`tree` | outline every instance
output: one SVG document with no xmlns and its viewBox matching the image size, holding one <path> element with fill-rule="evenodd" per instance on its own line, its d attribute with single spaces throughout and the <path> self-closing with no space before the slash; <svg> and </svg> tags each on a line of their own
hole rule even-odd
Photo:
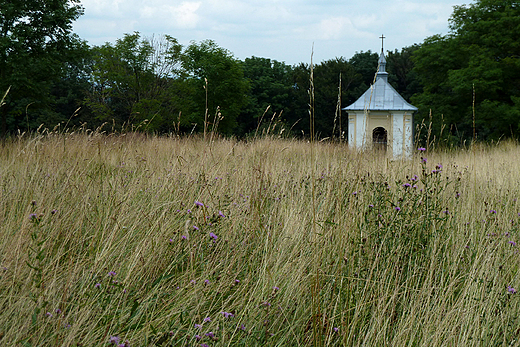
<svg viewBox="0 0 520 347">
<path fill-rule="evenodd" d="M 518 136 L 520 129 L 520 8 L 518 1 L 506 0 L 477 0 L 473 4 L 454 7 L 454 11 L 450 19 L 450 33 L 445 36 L 435 36 L 427 39 L 414 55 L 416 70 L 424 86 L 424 91 L 413 98 L 414 103 L 421 108 L 421 117 L 426 118 L 424 110 L 431 108 L 433 115 L 442 115 L 449 128 L 448 136 L 455 136 L 460 140 L 472 138 L 473 130 L 473 114 L 475 114 L 475 132 L 480 139 L 497 139 L 503 136 Z"/>
<path fill-rule="evenodd" d="M 91 79 L 92 89 L 85 99 L 85 103 L 91 110 L 97 120 L 107 122 L 114 121 L 118 126 L 127 125 L 144 125 L 147 130 L 158 131 L 170 131 L 176 116 L 180 109 L 180 99 L 178 91 L 180 60 L 182 48 L 175 38 L 167 35 L 160 38 L 141 39 L 140 34 L 136 32 L 132 34 L 126 34 L 113 45 L 109 43 L 92 49 L 93 55 L 93 62 Z"/>
<path fill-rule="evenodd" d="M 244 77 L 243 69 L 239 60 L 235 59 L 229 50 L 219 47 L 214 41 L 206 40 L 199 43 L 192 42 L 185 50 L 183 56 L 183 67 L 187 75 L 186 81 L 190 84 L 190 105 L 185 105 L 183 112 L 186 116 L 183 121 L 197 126 L 200 132 L 211 122 L 212 126 L 217 126 L 220 132 L 230 135 L 236 129 L 238 118 L 246 101 L 246 97 L 249 87 L 248 81 Z"/>
<path fill-rule="evenodd" d="M 248 94 L 247 103 L 240 114 L 238 121 L 238 135 L 244 135 L 256 130 L 262 117 L 269 106 L 269 110 L 265 116 L 264 121 L 269 120 L 275 114 L 282 117 L 292 112 L 290 101 L 294 90 L 292 82 L 292 68 L 284 63 L 266 58 L 250 57 L 252 58 L 246 58 L 242 65 L 244 76 L 249 82 L 250 89 Z"/>
<path fill-rule="evenodd" d="M 62 118 L 52 108 L 56 100 L 51 91 L 56 82 L 63 76 L 69 62 L 71 52 L 81 50 L 86 47 L 72 31 L 72 24 L 84 11 L 77 0 L 0 0 L 0 90 L 2 94 L 8 89 L 10 89 L 0 113 L 0 126 L 2 134 L 21 126 L 23 122 L 27 127 L 32 128 L 37 127 L 39 122 L 59 122 Z"/>
</svg>

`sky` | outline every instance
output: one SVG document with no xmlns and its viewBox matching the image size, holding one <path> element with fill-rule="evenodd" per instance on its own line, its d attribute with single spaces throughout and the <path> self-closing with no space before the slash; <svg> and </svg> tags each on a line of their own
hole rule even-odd
<svg viewBox="0 0 520 347">
<path fill-rule="evenodd" d="M 140 32 L 142 37 L 160 36 L 166 34 L 174 37 L 184 46 L 207 39 L 213 40 L 217 45 L 230 51 L 240 60 L 253 56 L 273 59 L 291 65 L 312 62 L 317 63 L 338 57 L 350 58 L 357 52 L 365 51 L 381 52 L 380 36 L 384 35 L 384 51 L 392 51 L 423 42 L 425 38 L 437 34 L 446 35 L 449 31 L 449 20 L 454 5 L 471 4 L 471 0 L 414 0 L 266 0 L 206 0 L 190 1 L 168 0 L 80 0 L 85 12 L 74 24 L 74 32 L 91 45 L 101 45 L 107 42 L 114 43 L 126 33 Z"/>
</svg>

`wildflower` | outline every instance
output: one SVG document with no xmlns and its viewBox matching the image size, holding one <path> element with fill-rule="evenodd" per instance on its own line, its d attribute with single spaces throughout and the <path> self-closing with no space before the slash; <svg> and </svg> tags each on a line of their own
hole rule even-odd
<svg viewBox="0 0 520 347">
<path fill-rule="evenodd" d="M 201 343 L 201 347 L 208 347 L 210 346 L 205 343 L 203 343 L 202 345 Z"/>
<path fill-rule="evenodd" d="M 46 316 L 52 318 L 53 314 L 52 316 L 52 313 L 48 312 L 47 311 Z"/>
<path fill-rule="evenodd" d="M 174 242 L 175 241 L 171 238 L 168 240 L 170 244 Z"/>
<path fill-rule="evenodd" d="M 507 291 L 512 294 L 515 294 L 516 293 L 516 289 L 511 286 L 508 286 Z"/>
<path fill-rule="evenodd" d="M 210 232 L 209 236 L 215 240 L 219 239 L 218 238 L 214 233 Z"/>
<path fill-rule="evenodd" d="M 32 212 L 29 216 L 29 219 L 32 221 L 39 219 L 37 218 L 37 214 L 33 213 Z"/>
<path fill-rule="evenodd" d="M 202 325 L 198 324 L 193 325 L 196 327 L 194 328 L 201 329 L 202 329 Z"/>
<path fill-rule="evenodd" d="M 95 288 L 100 288 L 101 286 L 101 284 L 100 283 L 96 283 L 95 286 Z"/>
<path fill-rule="evenodd" d="M 191 284 L 195 285 L 196 283 L 196 281 L 195 280 L 191 280 L 190 283 Z"/>
<path fill-rule="evenodd" d="M 110 343 L 115 345 L 119 343 L 120 339 L 118 336 L 111 336 L 110 339 Z"/>
<path fill-rule="evenodd" d="M 56 214 L 58 212 L 57 209 L 53 209 L 51 212 L 52 215 Z"/>
<path fill-rule="evenodd" d="M 218 213 L 220 217 L 224 218 L 225 216 L 222 211 L 219 211 Z"/>
<path fill-rule="evenodd" d="M 194 230 L 199 231 L 200 230 L 197 226 L 193 226 L 193 228 Z"/>
<path fill-rule="evenodd" d="M 185 240 L 186 238 L 187 240 L 187 236 L 185 235 L 184 234 L 181 238 Z"/>
<path fill-rule="evenodd" d="M 408 183 L 406 183 L 402 185 L 404 188 L 408 188 L 412 186 Z"/>
<path fill-rule="evenodd" d="M 369 204 L 368 206 L 369 208 L 373 208 L 375 206 L 373 204 Z"/>
<path fill-rule="evenodd" d="M 190 213 L 192 212 L 191 209 L 188 209 L 187 212 Z"/>
<path fill-rule="evenodd" d="M 55 310 L 56 315 L 57 314 L 61 314 L 62 310 L 61 312 L 61 308 L 60 310 L 59 308 Z"/>
<path fill-rule="evenodd" d="M 513 246 L 516 246 L 516 242 L 514 241 L 509 241 L 507 242 Z"/>
<path fill-rule="evenodd" d="M 241 281 L 237 279 L 235 279 L 234 283 L 235 281 L 235 284 L 237 284 Z"/>
<path fill-rule="evenodd" d="M 279 290 L 279 287 L 275 286 L 274 285 L 273 289 L 275 292 Z"/>
<path fill-rule="evenodd" d="M 498 212 L 495 210 L 490 210 L 491 215 L 492 214 L 496 214 Z"/>
<path fill-rule="evenodd" d="M 108 276 L 112 277 L 116 276 L 116 273 L 114 271 L 110 271 L 108 274 Z"/>
<path fill-rule="evenodd" d="M 38 203 L 34 200 L 32 200 L 31 203 L 32 206 L 36 206 L 37 204 Z"/>
<path fill-rule="evenodd" d="M 240 330 L 245 331 L 246 329 L 245 325 L 243 324 L 241 324 L 240 329 Z"/>
<path fill-rule="evenodd" d="M 426 151 L 426 148 L 422 147 L 419 147 L 418 150 L 419 152 L 423 152 Z"/>
<path fill-rule="evenodd" d="M 205 334 L 207 336 L 211 338 L 214 338 L 215 336 L 213 332 L 209 332 Z"/>
<path fill-rule="evenodd" d="M 338 331 L 339 333 L 339 328 L 335 327 L 334 326 L 333 331 L 337 333 Z"/>
<path fill-rule="evenodd" d="M 198 201 L 195 201 L 195 205 L 199 207 L 204 207 L 204 204 Z"/>
<path fill-rule="evenodd" d="M 401 208 L 397 206 L 394 208 L 397 212 L 401 211 Z"/>
<path fill-rule="evenodd" d="M 440 164 L 436 165 L 436 169 L 439 171 L 441 171 L 443 167 L 442 164 L 438 163 Z"/>
<path fill-rule="evenodd" d="M 196 335 L 194 336 L 197 341 L 198 341 L 202 338 L 201 337 L 200 335 Z"/>
<path fill-rule="evenodd" d="M 226 312 L 222 311 L 224 312 L 220 312 L 225 318 L 234 317 L 234 314 L 232 313 Z"/>
<path fill-rule="evenodd" d="M 211 282 L 207 279 L 203 282 L 207 285 L 211 284 L 209 283 Z"/>
<path fill-rule="evenodd" d="M 425 163 L 426 165 L 427 161 L 427 158 L 421 157 L 422 164 L 423 163 Z"/>
<path fill-rule="evenodd" d="M 203 322 L 211 322 L 211 318 L 209 317 L 205 317 L 207 318 L 204 318 Z"/>
</svg>

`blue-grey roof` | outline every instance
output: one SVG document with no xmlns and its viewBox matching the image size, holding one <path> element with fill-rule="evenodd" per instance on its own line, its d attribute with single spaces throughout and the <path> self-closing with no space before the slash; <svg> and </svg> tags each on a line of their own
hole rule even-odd
<svg viewBox="0 0 520 347">
<path fill-rule="evenodd" d="M 419 109 L 414 106 L 405 101 L 405 100 L 387 81 L 388 74 L 385 70 L 386 61 L 382 52 L 381 54 L 379 64 L 379 71 L 376 77 L 376 81 L 361 97 L 352 104 L 342 109 L 348 111 L 367 110 L 412 111 L 416 111 Z"/>
</svg>

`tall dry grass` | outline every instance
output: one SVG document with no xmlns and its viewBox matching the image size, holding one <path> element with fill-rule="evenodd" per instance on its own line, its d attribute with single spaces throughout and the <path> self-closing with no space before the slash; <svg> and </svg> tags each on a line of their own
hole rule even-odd
<svg viewBox="0 0 520 347">
<path fill-rule="evenodd" d="M 520 149 L 515 143 L 456 151 L 417 154 L 410 161 L 392 161 L 372 153 L 353 153 L 346 145 L 267 139 L 244 142 L 221 139 L 209 142 L 194 138 L 166 138 L 137 135 L 114 136 L 91 134 L 33 136 L 5 143 L 0 155 L 0 345 L 94 346 L 116 344 L 136 346 L 304 346 L 316 343 L 329 346 L 484 346 L 517 344 L 519 331 L 518 266 L 520 171 Z"/>
</svg>

